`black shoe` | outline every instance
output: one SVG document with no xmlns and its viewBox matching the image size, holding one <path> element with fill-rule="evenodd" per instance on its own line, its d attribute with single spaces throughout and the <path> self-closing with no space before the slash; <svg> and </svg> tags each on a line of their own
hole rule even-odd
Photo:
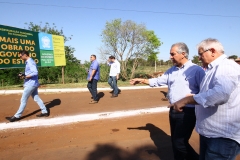
<svg viewBox="0 0 240 160">
<path fill-rule="evenodd" d="M 110 92 L 108 93 L 113 93 L 115 91 L 113 90 Z"/>
<path fill-rule="evenodd" d="M 119 90 L 118 88 L 118 94 L 122 93 L 121 92 L 120 88 Z"/>
<path fill-rule="evenodd" d="M 113 98 L 118 97 L 118 95 L 114 95 L 114 94 L 110 97 Z"/>
<path fill-rule="evenodd" d="M 98 101 L 92 100 L 92 101 L 88 103 L 90 104 L 94 104 L 98 103 Z"/>
<path fill-rule="evenodd" d="M 48 113 L 43 113 L 36 115 L 36 117 L 48 117 L 49 116 Z"/>
<path fill-rule="evenodd" d="M 17 118 L 14 116 L 10 117 L 4 117 L 11 122 L 14 122 L 20 120 L 20 118 Z"/>
</svg>

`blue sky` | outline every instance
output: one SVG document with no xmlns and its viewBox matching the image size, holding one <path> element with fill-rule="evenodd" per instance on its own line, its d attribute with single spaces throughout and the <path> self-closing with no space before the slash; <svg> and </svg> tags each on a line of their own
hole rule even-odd
<svg viewBox="0 0 240 160">
<path fill-rule="evenodd" d="M 66 36 L 73 35 L 72 39 L 65 45 L 70 45 L 76 49 L 74 55 L 83 62 L 86 60 L 89 61 L 90 54 L 98 54 L 98 50 L 103 44 L 100 36 L 102 31 L 105 27 L 106 22 L 115 19 L 120 18 L 124 21 L 131 20 L 139 24 L 141 23 L 145 24 L 148 30 L 153 30 L 157 36 L 163 43 L 159 50 L 160 52 L 158 59 L 169 60 L 169 51 L 172 44 L 178 42 L 184 42 L 188 45 L 190 52 L 190 59 L 197 54 L 196 45 L 202 40 L 210 37 L 218 39 L 224 46 L 225 52 L 228 56 L 237 54 L 240 58 L 240 0 L 234 0 L 167 0 L 95 0 L 41 0 L 37 1 L 31 0 L 0 0 L 1 11 L 0 20 L 0 24 L 21 28 L 27 27 L 24 23 L 32 22 L 38 24 L 47 22 L 51 24 L 54 23 L 60 29 L 62 28 Z M 32 4 L 42 4 L 40 5 L 30 5 Z"/>
</svg>

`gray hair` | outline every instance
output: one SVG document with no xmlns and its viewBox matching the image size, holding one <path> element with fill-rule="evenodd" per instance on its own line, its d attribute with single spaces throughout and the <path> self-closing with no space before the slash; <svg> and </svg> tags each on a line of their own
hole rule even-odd
<svg viewBox="0 0 240 160">
<path fill-rule="evenodd" d="M 197 49 L 202 48 L 203 50 L 207 50 L 211 48 L 213 48 L 218 52 L 224 54 L 224 49 L 222 45 L 217 39 L 209 38 L 207 39 L 206 39 L 201 42 L 197 45 Z"/>
<path fill-rule="evenodd" d="M 189 54 L 189 50 L 186 44 L 182 42 L 179 42 L 174 44 L 170 47 L 172 48 L 176 46 L 178 47 L 178 51 L 176 51 L 180 54 L 184 52 L 185 53 L 185 57 L 188 59 Z"/>
</svg>

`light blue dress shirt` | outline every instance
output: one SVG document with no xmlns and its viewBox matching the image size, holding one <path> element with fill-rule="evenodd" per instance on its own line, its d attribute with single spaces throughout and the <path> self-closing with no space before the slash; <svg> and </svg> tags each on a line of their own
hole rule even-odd
<svg viewBox="0 0 240 160">
<path fill-rule="evenodd" d="M 205 74 L 204 70 L 199 66 L 195 64 L 190 61 L 188 61 L 181 67 L 174 66 L 172 67 L 164 73 L 161 77 L 149 79 L 149 85 L 153 87 L 154 86 L 168 85 L 168 97 L 171 104 L 172 104 L 181 99 L 185 97 L 189 94 L 195 94 L 199 93 L 200 85 L 201 82 Z M 185 106 L 188 107 L 195 107 L 195 105 L 189 104 Z"/>
<path fill-rule="evenodd" d="M 28 75 L 32 76 L 31 77 L 24 80 L 24 87 L 29 86 L 33 86 L 37 87 L 39 86 L 38 77 L 38 72 L 37 67 L 35 61 L 31 58 L 30 58 L 24 63 L 26 64 L 25 69 L 25 73 L 26 77 Z"/>
<path fill-rule="evenodd" d="M 219 137 L 232 139 L 236 141 L 240 144 L 240 65 L 235 62 L 231 60 L 227 59 L 226 55 L 223 55 L 218 58 L 208 65 L 208 67 L 206 71 L 206 75 L 203 80 L 201 84 L 199 93 L 193 97 L 199 105 L 196 105 L 196 119 L 197 117 L 196 126 L 196 131 L 201 135 L 210 138 L 219 138 Z"/>
</svg>

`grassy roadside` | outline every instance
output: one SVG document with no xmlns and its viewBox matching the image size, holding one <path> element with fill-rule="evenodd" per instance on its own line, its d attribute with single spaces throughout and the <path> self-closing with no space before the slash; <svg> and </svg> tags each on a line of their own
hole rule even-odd
<svg viewBox="0 0 240 160">
<path fill-rule="evenodd" d="M 87 82 L 82 82 L 78 83 L 74 83 L 60 84 L 46 84 L 40 85 L 39 89 L 43 88 L 52 89 L 69 88 L 86 88 L 87 84 Z M 15 85 L 11 86 L 8 86 L 0 87 L 0 90 L 19 90 L 23 89 L 23 86 L 21 85 Z M 118 81 L 118 85 L 119 87 L 128 86 L 133 86 L 128 82 L 130 81 Z M 108 88 L 110 87 L 108 83 L 106 82 L 98 82 L 98 88 Z"/>
<path fill-rule="evenodd" d="M 76 83 L 58 84 L 46 84 L 40 85 L 39 89 L 40 88 L 54 89 L 65 88 L 86 88 L 87 84 L 87 81 L 83 81 L 83 82 Z M 136 73 L 140 73 L 153 74 L 155 70 L 155 67 L 143 66 L 139 66 L 137 70 L 136 69 Z M 0 86 L 0 90 L 19 90 L 23 89 L 23 86 L 21 85 L 12 85 L 10 86 Z M 156 69 L 157 73 L 158 71 L 162 71 L 165 72 L 168 68 L 172 67 L 167 65 L 161 65 L 163 66 L 158 66 Z M 128 86 L 132 86 L 129 83 L 129 81 L 120 81 L 122 80 L 118 81 L 118 85 L 119 87 Z M 98 82 L 98 88 L 109 88 L 109 86 L 107 82 Z M 141 85 L 140 83 L 139 86 Z M 144 86 L 143 84 L 142 86 Z"/>
</svg>

